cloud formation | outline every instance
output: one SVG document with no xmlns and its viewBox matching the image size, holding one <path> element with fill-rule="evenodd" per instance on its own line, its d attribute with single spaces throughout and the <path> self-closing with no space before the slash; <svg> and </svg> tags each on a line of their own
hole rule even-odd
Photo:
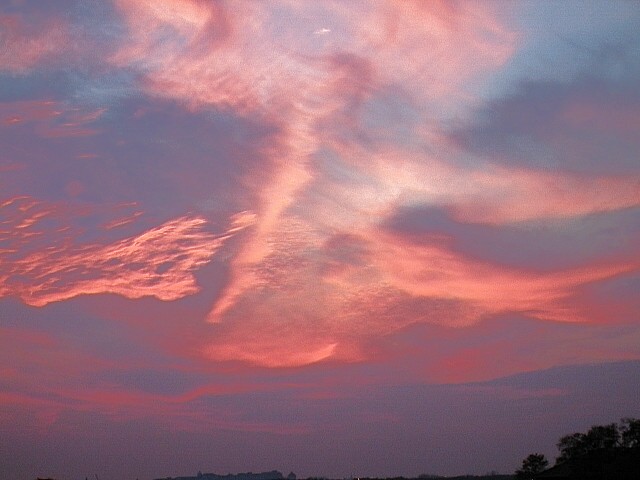
<svg viewBox="0 0 640 480">
<path fill-rule="evenodd" d="M 173 300 L 196 293 L 198 289 L 193 273 L 197 268 L 208 262 L 227 239 L 252 223 L 253 216 L 246 212 L 232 219 L 230 228 L 222 235 L 214 235 L 203 230 L 206 220 L 196 217 L 184 217 L 172 220 L 136 236 L 107 245 L 75 245 L 65 242 L 44 246 L 21 256 L 22 251 L 29 251 L 32 240 L 45 235 L 53 237 L 65 230 L 47 231 L 40 227 L 55 210 L 29 198 L 16 198 L 5 201 L 2 205 L 3 221 L 2 240 L 6 247 L 1 251 L 2 285 L 1 296 L 16 295 L 29 305 L 43 306 L 51 302 L 66 300 L 81 294 L 116 293 L 131 298 L 138 298 L 151 295 L 163 300 Z"/>
<path fill-rule="evenodd" d="M 342 4 L 330 1 L 305 17 L 309 23 L 285 23 L 306 10 L 296 4 L 281 2 L 277 11 L 266 5 L 240 2 L 232 12 L 224 3 L 211 4 L 187 0 L 147 1 L 120 0 L 114 3 L 129 36 L 108 59 L 115 68 L 134 69 L 140 77 L 139 86 L 147 95 L 175 100 L 191 111 L 215 109 L 253 117 L 274 127 L 261 168 L 245 174 L 242 182 L 253 190 L 255 225 L 240 243 L 228 263 L 229 275 L 207 318 L 218 333 L 212 344 L 202 349 L 213 360 L 242 360 L 273 367 L 303 365 L 329 359 L 363 359 L 362 346 L 372 335 L 384 335 L 416 322 L 435 322 L 459 328 L 505 312 L 517 312 L 544 320 L 583 321 L 589 317 L 570 301 L 577 287 L 637 270 L 637 261 L 629 259 L 543 273 L 477 261 L 452 248 L 446 236 L 417 244 L 384 231 L 382 227 L 401 208 L 419 205 L 443 208 L 456 222 L 494 226 L 572 218 L 636 207 L 640 201 L 637 175 L 606 175 L 505 164 L 485 154 L 471 153 L 436 122 L 469 117 L 482 102 L 480 85 L 506 63 L 520 41 L 491 6 L 419 2 Z M 404 91 L 421 121 L 410 129 L 411 142 L 370 141 L 369 110 L 388 87 Z M 344 263 L 325 248 L 335 239 L 348 239 L 360 251 L 358 260 Z M 400 319 L 383 312 L 425 306 Z M 378 312 L 365 323 L 353 306 Z M 576 114 L 558 118 L 572 128 Z M 267 353 L 276 347 L 281 353 L 277 358 Z"/>
<path fill-rule="evenodd" d="M 290 1 L 118 0 L 89 2 L 20 0 L 1 5 L 0 11 L 0 213 L 0 426 L 20 438 L 9 447 L 39 445 L 42 438 L 90 439 L 97 430 L 108 447 L 128 450 L 109 436 L 128 428 L 138 453 L 146 445 L 167 445 L 162 430 L 205 445 L 200 460 L 209 462 L 212 443 L 222 452 L 210 470 L 246 470 L 244 448 L 262 452 L 266 470 L 299 451 L 308 476 L 344 477 L 355 471 L 325 473 L 323 465 L 384 456 L 380 451 L 400 452 L 370 475 L 418 475 L 438 458 L 457 458 L 440 473 L 453 474 L 466 458 L 492 458 L 474 442 L 459 450 L 460 439 L 503 435 L 511 426 L 542 417 L 553 427 L 574 391 L 556 382 L 468 384 L 568 364 L 640 359 L 637 292 L 640 287 L 640 145 L 636 137 L 640 107 L 637 8 L 563 2 L 562 7 L 465 1 Z M 590 407 L 605 415 L 638 399 L 627 362 L 618 369 L 627 388 L 612 400 L 599 381 L 584 381 L 611 401 Z M 448 439 L 455 454 L 440 454 L 444 439 L 431 433 L 443 410 L 462 427 Z M 439 453 L 427 462 L 412 436 L 417 430 Z M 138 429 L 157 433 L 152 442 L 138 442 Z M 343 438 L 345 449 L 322 443 L 327 438 Z M 86 472 L 61 473 L 57 477 L 86 476 Z M 416 415 L 427 421 L 413 431 Z"/>
</svg>

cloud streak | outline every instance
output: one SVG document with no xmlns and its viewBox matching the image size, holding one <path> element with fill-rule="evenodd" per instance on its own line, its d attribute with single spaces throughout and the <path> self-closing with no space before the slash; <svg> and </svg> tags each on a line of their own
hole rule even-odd
<svg viewBox="0 0 640 480">
<path fill-rule="evenodd" d="M 206 220 L 198 217 L 183 217 L 172 220 L 136 236 L 107 245 L 51 245 L 23 256 L 19 254 L 20 249 L 28 248 L 30 238 L 52 233 L 36 228 L 51 212 L 45 209 L 33 211 L 36 204 L 28 199 L 13 199 L 4 202 L 3 209 L 8 210 L 14 203 L 18 203 L 17 212 L 20 216 L 9 215 L 2 221 L 4 237 L 2 241 L 10 248 L 3 249 L 2 268 L 2 295 L 17 295 L 28 305 L 43 306 L 49 303 L 68 299 L 82 294 L 115 293 L 131 298 L 138 298 L 149 295 L 167 301 L 196 293 L 198 289 L 193 273 L 202 265 L 208 263 L 226 240 L 252 223 L 253 215 L 244 212 L 232 219 L 230 228 L 222 235 L 214 235 L 205 231 Z"/>
</svg>

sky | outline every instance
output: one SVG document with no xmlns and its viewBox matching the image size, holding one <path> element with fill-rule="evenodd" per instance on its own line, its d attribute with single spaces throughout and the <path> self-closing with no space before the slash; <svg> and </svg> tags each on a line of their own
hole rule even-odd
<svg viewBox="0 0 640 480">
<path fill-rule="evenodd" d="M 98 476 L 102 480 L 271 470 L 323 477 L 449 475 L 513 472 L 529 453 L 542 452 L 553 461 L 559 436 L 640 414 L 640 36 L 640 9 L 635 1 L 371 1 L 3 0 L 0 4 L 0 478 L 11 480 L 49 476 L 67 480 Z"/>
</svg>

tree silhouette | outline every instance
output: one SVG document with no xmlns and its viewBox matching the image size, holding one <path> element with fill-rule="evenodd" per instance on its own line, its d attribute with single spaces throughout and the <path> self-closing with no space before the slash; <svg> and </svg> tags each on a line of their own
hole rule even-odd
<svg viewBox="0 0 640 480">
<path fill-rule="evenodd" d="M 624 418 L 621 422 L 622 424 L 620 428 L 621 436 L 621 442 L 623 447 L 628 448 L 640 448 L 640 419 L 628 418 Z"/>
<path fill-rule="evenodd" d="M 614 423 L 602 426 L 593 426 L 586 434 L 576 433 L 562 437 L 557 445 L 561 455 L 556 460 L 560 463 L 585 457 L 590 455 L 594 452 L 600 452 L 600 456 L 621 446 L 621 438 L 618 425 Z"/>
<path fill-rule="evenodd" d="M 586 435 L 582 433 L 573 433 L 573 434 L 562 436 L 557 445 L 557 446 L 560 451 L 560 455 L 556 459 L 556 463 L 562 463 L 574 458 L 579 458 L 583 456 L 587 453 L 586 443 Z"/>
<path fill-rule="evenodd" d="M 585 433 L 578 432 L 563 436 L 557 444 L 560 454 L 557 458 L 555 466 L 542 474 L 542 478 L 549 478 L 558 477 L 580 480 L 635 480 L 640 479 L 640 419 L 624 418 L 619 424 L 597 425 L 593 426 Z M 516 478 L 524 480 L 535 479 L 548 466 L 544 456 L 539 454 L 531 454 L 523 462 L 522 468 L 516 471 Z"/>
<path fill-rule="evenodd" d="M 536 454 L 531 454 L 523 460 L 522 467 L 516 471 L 516 478 L 520 480 L 529 480 L 533 479 L 535 475 L 541 472 L 547 468 L 549 462 L 548 462 L 543 454 L 534 453 Z"/>
</svg>

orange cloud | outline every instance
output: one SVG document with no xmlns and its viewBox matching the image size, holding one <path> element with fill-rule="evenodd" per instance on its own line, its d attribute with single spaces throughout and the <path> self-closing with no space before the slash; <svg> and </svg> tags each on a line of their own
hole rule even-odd
<svg viewBox="0 0 640 480">
<path fill-rule="evenodd" d="M 380 73 L 386 77 L 386 83 L 398 83 L 432 108 L 441 109 L 440 114 L 461 114 L 474 103 L 476 93 L 467 89 L 469 79 L 474 77 L 476 82 L 493 69 L 502 65 L 511 57 L 518 37 L 499 23 L 491 6 L 485 4 L 463 3 L 452 5 L 448 2 L 424 2 L 413 0 L 405 2 L 379 2 L 360 19 L 351 18 L 355 30 L 356 48 L 364 55 L 371 51 L 375 63 L 380 66 Z"/>
<path fill-rule="evenodd" d="M 204 355 L 214 360 L 232 361 L 237 360 L 268 367 L 292 367 L 333 360 L 350 361 L 367 359 L 366 343 L 373 339 L 390 334 L 415 323 L 437 324 L 450 328 L 468 327 L 494 316 L 512 313 L 547 321 L 562 322 L 600 321 L 602 317 L 587 309 L 578 294 L 581 288 L 603 280 L 616 278 L 640 270 L 640 261 L 636 258 L 617 259 L 565 270 L 540 272 L 480 261 L 456 252 L 447 237 L 422 238 L 419 244 L 384 231 L 364 218 L 356 219 L 357 233 L 338 223 L 313 232 L 318 225 L 310 222 L 290 223 L 286 230 L 280 223 L 279 237 L 269 237 L 271 252 L 259 261 L 245 267 L 254 282 L 235 301 L 215 327 L 215 338 L 202 348 Z M 331 228 L 344 228 L 341 241 L 332 241 Z"/>
<path fill-rule="evenodd" d="M 466 78 L 502 64 L 512 50 L 513 36 L 499 27 L 490 15 L 465 9 L 453 12 L 442 12 L 443 5 L 434 5 L 435 12 L 417 3 L 405 6 L 390 2 L 382 7 L 364 3 L 348 7 L 331 1 L 325 6 L 328 20 L 340 22 L 347 33 L 341 38 L 340 49 L 350 53 L 336 56 L 336 44 L 319 50 L 316 59 L 303 53 L 309 39 L 294 29 L 274 35 L 272 13 L 263 4 L 243 4 L 233 17 L 223 11 L 209 11 L 199 2 L 124 1 L 117 3 L 128 22 L 133 41 L 113 57 L 116 64 L 143 65 L 145 89 L 151 94 L 180 100 L 191 108 L 211 106 L 231 108 L 240 113 L 258 115 L 281 127 L 271 150 L 272 163 L 266 173 L 260 172 L 260 180 L 248 179 L 249 183 L 257 187 L 260 205 L 254 208 L 258 216 L 256 226 L 232 263 L 231 279 L 209 316 L 210 322 L 218 322 L 243 294 L 258 285 L 252 269 L 271 253 L 269 238 L 286 223 L 288 212 L 313 180 L 312 156 L 325 141 L 321 127 L 332 123 L 356 98 L 379 85 L 397 82 L 420 86 L 416 91 L 429 93 L 418 100 L 426 105 L 450 105 L 454 89 L 457 93 Z M 170 27 L 173 31 L 162 43 L 155 40 L 161 27 Z M 216 32 L 223 32 L 205 48 L 201 40 Z M 284 2 L 295 16 L 298 6 Z M 356 87 L 358 81 L 366 69 L 366 80 Z M 178 13 L 170 17 L 166 13 L 174 10 Z M 442 19 L 453 13 L 456 19 Z M 393 25 L 383 23 L 392 18 Z"/>
<path fill-rule="evenodd" d="M 352 206 L 345 209 L 344 226 L 358 224 L 361 217 L 364 223 L 380 221 L 388 212 L 400 205 L 436 205 L 449 208 L 458 221 L 473 223 L 500 224 L 540 219 L 566 218 L 623 209 L 640 205 L 640 177 L 632 175 L 604 176 L 572 173 L 559 171 L 552 173 L 531 169 L 494 165 L 489 159 L 477 158 L 477 164 L 473 168 L 447 163 L 444 159 L 466 154 L 442 140 L 432 139 L 430 147 L 436 152 L 430 154 L 400 150 L 385 146 L 378 151 L 372 152 L 356 146 L 334 142 L 332 146 L 348 166 L 351 174 L 359 179 L 358 183 L 338 182 L 325 185 L 327 198 L 332 198 L 339 204 Z"/>
<path fill-rule="evenodd" d="M 596 265 L 570 270 L 543 274 L 516 270 L 467 259 L 440 245 L 413 245 L 383 234 L 377 244 L 377 249 L 372 255 L 372 259 L 380 270 L 383 281 L 413 296 L 456 300 L 472 306 L 469 316 L 460 315 L 456 322 L 447 324 L 455 326 L 463 326 L 478 322 L 482 317 L 507 312 L 518 312 L 542 319 L 558 321 L 578 321 L 586 319 L 573 309 L 567 301 L 577 286 L 612 277 L 638 269 L 640 264 L 637 260 L 608 265 Z M 433 319 L 424 319 L 428 322 Z"/>
<path fill-rule="evenodd" d="M 640 205 L 637 177 L 582 177 L 566 172 L 551 174 L 535 170 L 499 167 L 479 157 L 475 166 L 459 166 L 451 160 L 467 154 L 446 142 L 437 123 L 453 117 L 465 117 L 479 102 L 479 84 L 512 55 L 518 37 L 500 24 L 490 6 L 466 3 L 453 6 L 447 2 L 324 2 L 317 16 L 305 16 L 298 2 L 279 1 L 279 14 L 300 20 L 282 25 L 271 10 L 272 4 L 238 3 L 233 15 L 223 7 L 190 0 L 124 0 L 116 2 L 129 28 L 131 41 L 113 56 L 112 63 L 139 71 L 146 94 L 177 100 L 190 109 L 212 108 L 233 110 L 236 114 L 256 117 L 278 129 L 264 149 L 267 158 L 263 171 L 249 173 L 244 180 L 255 195 L 255 225 L 243 238 L 230 264 L 229 281 L 207 316 L 216 337 L 200 349 L 206 357 L 216 360 L 238 360 L 271 367 L 289 367 L 336 359 L 348 361 L 364 358 L 363 344 L 373 335 L 385 335 L 414 322 L 431 322 L 454 326 L 472 325 L 487 316 L 512 311 L 555 321 L 576 321 L 586 319 L 569 300 L 578 286 L 638 269 L 636 262 L 590 266 L 581 269 L 542 274 L 486 264 L 461 256 L 441 242 L 417 246 L 381 232 L 379 225 L 400 206 L 425 204 L 446 207 L 458 221 L 492 224 L 577 216 Z M 411 132 L 418 146 L 404 150 L 388 145 L 364 145 L 344 131 L 337 133 L 332 124 L 346 125 L 358 134 L 358 108 L 380 89 L 393 85 L 406 91 L 420 115 L 424 130 Z M 330 256 L 325 247 L 337 236 L 351 235 L 363 249 L 351 263 Z M 336 154 L 335 162 L 342 175 L 323 177 L 319 161 L 324 149 Z M 422 314 L 406 306 L 421 303 Z"/>
<path fill-rule="evenodd" d="M 3 203 L 4 211 L 19 201 L 17 211 L 7 212 L 14 215 L 2 221 L 2 240 L 10 246 L 0 253 L 0 285 L 0 296 L 17 295 L 28 305 L 42 306 L 51 302 L 63 300 L 82 294 L 115 293 L 131 298 L 137 298 L 148 295 L 154 296 L 162 300 L 173 300 L 198 292 L 193 272 L 208 262 L 227 239 L 253 222 L 253 216 L 249 213 L 242 213 L 232 218 L 231 225 L 225 233 L 216 236 L 203 230 L 207 220 L 197 217 L 183 217 L 166 222 L 139 235 L 107 245 L 90 245 L 74 246 L 67 243 L 55 244 L 21 255 L 25 251 L 29 252 L 29 239 L 43 235 L 44 231 L 37 228 L 39 221 L 51 214 L 51 210 L 34 208 L 36 203 L 14 199 Z"/>
<path fill-rule="evenodd" d="M 90 124 L 99 120 L 107 108 L 87 109 L 65 105 L 59 102 L 48 100 L 37 100 L 35 101 L 27 101 L 5 102 L 0 103 L 0 125 L 9 128 L 30 124 L 35 125 L 35 132 L 40 136 L 46 138 L 75 137 L 94 135 L 100 131 L 95 128 L 91 128 Z"/>
<path fill-rule="evenodd" d="M 475 173 L 470 174 L 470 181 L 480 187 L 484 187 L 484 192 L 491 192 L 460 203 L 453 208 L 457 217 L 464 221 L 495 224 L 535 219 L 576 217 L 593 213 L 613 211 L 640 205 L 640 177 L 631 175 L 623 176 L 600 176 L 578 175 L 560 172 L 548 173 L 529 170 L 490 167 L 487 172 Z"/>
</svg>

